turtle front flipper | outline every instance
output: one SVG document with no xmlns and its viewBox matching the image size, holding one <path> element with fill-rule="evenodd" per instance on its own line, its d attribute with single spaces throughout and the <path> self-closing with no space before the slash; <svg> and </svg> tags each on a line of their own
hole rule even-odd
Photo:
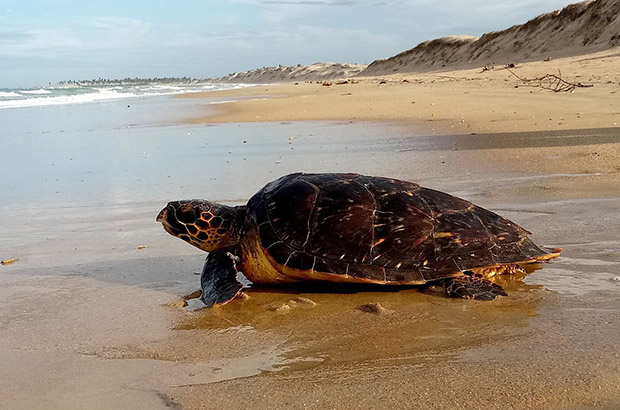
<svg viewBox="0 0 620 410">
<path fill-rule="evenodd" d="M 493 300 L 498 296 L 507 296 L 507 294 L 502 287 L 490 281 L 477 276 L 472 272 L 466 271 L 461 275 L 451 278 L 445 279 L 440 282 L 445 289 L 448 296 L 458 297 L 466 299 L 483 300 Z"/>
<path fill-rule="evenodd" d="M 239 293 L 243 286 L 237 279 L 237 272 L 236 263 L 239 259 L 229 250 L 216 250 L 209 253 L 206 260 L 201 277 L 202 294 L 200 298 L 207 307 L 211 307 L 216 304 L 223 304 L 229 302 Z"/>
</svg>

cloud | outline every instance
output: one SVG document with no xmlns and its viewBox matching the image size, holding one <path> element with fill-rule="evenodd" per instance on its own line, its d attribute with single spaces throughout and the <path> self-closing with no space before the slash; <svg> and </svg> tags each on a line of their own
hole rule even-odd
<svg viewBox="0 0 620 410">
<path fill-rule="evenodd" d="M 4 44 L 0 51 L 0 55 L 17 56 L 22 56 L 38 55 L 42 56 L 51 55 L 57 53 L 70 52 L 84 47 L 84 43 L 80 39 L 65 32 L 57 30 L 25 30 L 23 31 L 15 31 L 0 33 L 0 42 Z"/>
<path fill-rule="evenodd" d="M 310 6 L 348 6 L 355 5 L 359 1 L 349 0 L 232 0 L 228 3 L 233 4 L 242 4 L 259 6 L 263 5 L 272 6 L 270 5 L 280 6 L 282 5 L 287 6 L 291 5 Z"/>
<path fill-rule="evenodd" d="M 235 71 L 243 71 L 263 66 L 310 64 L 316 62 L 370 62 L 377 57 L 372 50 L 381 50 L 394 53 L 400 51 L 398 40 L 391 35 L 383 35 L 362 29 L 348 29 L 307 25 L 299 25 L 294 31 L 276 30 L 265 30 L 259 33 L 253 31 L 231 32 L 226 34 L 186 35 L 174 38 L 165 43 L 163 49 L 174 50 L 189 64 L 197 64 L 203 67 L 214 67 L 214 71 L 224 74 Z M 221 72 L 224 66 L 228 67 L 226 72 Z M 208 71 L 203 76 L 209 76 Z"/>
<path fill-rule="evenodd" d="M 140 46 L 147 42 L 151 33 L 152 25 L 148 22 L 139 19 L 127 18 L 115 18 L 99 17 L 89 20 L 85 20 L 83 24 L 85 33 L 88 37 L 90 47 L 101 50 L 113 49 L 126 49 Z"/>
<path fill-rule="evenodd" d="M 151 23 L 139 19 L 129 18 L 120 18 L 98 17 L 93 19 L 85 20 L 83 24 L 88 27 L 98 30 L 105 35 L 121 35 L 144 36 L 151 30 Z"/>
<path fill-rule="evenodd" d="M 124 50 L 134 48 L 143 44 L 148 37 L 151 25 L 138 19 L 116 18 L 96 18 L 94 19 L 83 19 L 81 23 L 69 29 L 40 29 L 18 30 L 0 32 L 0 42 L 3 46 L 0 50 L 0 55 L 25 57 L 30 56 L 41 56 L 47 58 L 61 57 L 76 53 L 95 52 L 109 50 Z"/>
<path fill-rule="evenodd" d="M 348 1 L 344 0 L 338 1 L 323 1 L 301 0 L 297 1 L 293 0 L 265 0 L 260 3 L 270 5 L 270 4 L 277 5 L 293 5 L 316 6 L 348 6 L 355 5 L 356 1 Z"/>
<path fill-rule="evenodd" d="M 0 32 L 0 42 L 9 44 L 16 43 L 33 40 L 36 36 L 36 34 L 31 32 L 23 31 L 7 31 L 3 32 Z"/>
</svg>

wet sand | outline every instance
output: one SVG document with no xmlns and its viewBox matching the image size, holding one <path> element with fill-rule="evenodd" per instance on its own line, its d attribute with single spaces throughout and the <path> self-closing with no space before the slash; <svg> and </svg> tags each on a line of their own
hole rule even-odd
<svg viewBox="0 0 620 410">
<path fill-rule="evenodd" d="M 544 131 L 506 127 L 496 132 L 435 135 L 424 123 L 351 122 L 346 118 L 321 122 L 222 123 L 229 109 L 241 113 L 245 102 L 223 107 L 210 124 L 101 128 L 90 134 L 100 149 L 89 158 L 69 139 L 56 144 L 54 163 L 11 175 L 25 178 L 19 184 L 6 180 L 10 195 L 3 198 L 2 259 L 19 258 L 18 262 L 0 267 L 0 354 L 4 369 L 0 374 L 0 409 L 130 408 L 143 409 L 280 408 L 375 408 L 614 409 L 620 407 L 620 359 L 618 343 L 620 324 L 619 156 L 620 132 L 602 120 L 590 126 Z M 179 296 L 197 288 L 203 253 L 166 234 L 153 219 L 166 201 L 186 197 L 203 197 L 231 204 L 242 203 L 267 181 L 296 170 L 330 172 L 349 171 L 407 179 L 466 198 L 503 215 L 531 230 L 536 243 L 564 248 L 563 256 L 521 280 L 501 279 L 510 296 L 489 303 L 455 300 L 415 289 L 393 290 L 336 288 L 249 289 L 247 297 L 213 309 L 179 308 Z M 26 146 L 7 140 L 2 142 L 11 154 L 27 155 Z M 39 129 L 31 129 L 21 137 L 45 141 Z M 361 307 L 375 302 L 384 307 L 374 314 Z M 31 191 L 28 178 L 40 182 Z M 67 138 L 52 129 L 53 138 Z"/>
</svg>

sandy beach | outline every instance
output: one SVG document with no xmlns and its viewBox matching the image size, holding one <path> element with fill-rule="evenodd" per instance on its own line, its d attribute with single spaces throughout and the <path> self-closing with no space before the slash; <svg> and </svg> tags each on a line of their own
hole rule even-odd
<svg viewBox="0 0 620 410">
<path fill-rule="evenodd" d="M 144 409 L 287 408 L 342 409 L 397 408 L 442 409 L 615 409 L 620 407 L 620 356 L 618 348 L 620 297 L 620 201 L 620 53 L 617 48 L 598 54 L 519 64 L 512 70 L 522 78 L 533 78 L 560 71 L 564 79 L 594 86 L 563 93 L 527 86 L 503 67 L 349 79 L 330 81 L 331 85 L 301 82 L 196 94 L 170 101 L 180 112 L 190 105 L 196 118 L 137 123 L 134 117 L 109 128 L 79 129 L 98 145 L 92 156 L 82 157 L 62 128 L 12 128 L 31 140 L 24 146 L 4 140 L 16 162 L 33 154 L 28 147 L 41 145 L 41 159 L 47 151 L 46 132 L 58 137 L 53 163 L 21 169 L 25 183 L 9 182 L 3 202 L 2 259 L 17 258 L 15 263 L 0 266 L 0 361 L 0 409 Z M 400 178 L 457 195 L 508 217 L 528 229 L 537 243 L 564 248 L 563 256 L 524 278 L 498 278 L 510 295 L 490 303 L 450 299 L 412 289 L 391 291 L 308 288 L 278 289 L 250 288 L 247 297 L 213 309 L 201 309 L 197 303 L 182 309 L 179 297 L 197 288 L 205 254 L 166 234 L 154 218 L 167 200 L 201 197 L 230 204 L 243 203 L 266 182 L 294 171 L 319 172 L 354 172 Z M 22 190 L 30 175 L 48 178 L 30 193 Z M 357 307 L 376 302 L 388 309 L 382 314 L 366 313 Z M 317 305 L 296 302 L 308 298 Z"/>
<path fill-rule="evenodd" d="M 537 78 L 549 73 L 561 73 L 568 81 L 590 85 L 564 94 L 526 85 L 505 68 L 348 79 L 347 84 L 300 83 L 257 87 L 241 92 L 257 99 L 220 105 L 218 114 L 196 120 L 201 123 L 314 120 L 381 123 L 410 130 L 410 137 L 400 141 L 389 164 L 368 156 L 375 166 L 374 174 L 385 173 L 448 190 L 509 216 L 532 229 L 537 240 L 565 248 L 562 258 L 521 281 L 507 286 L 512 296 L 493 305 L 453 303 L 406 292 L 384 294 L 360 293 L 336 297 L 313 293 L 301 293 L 320 304 L 314 309 L 297 308 L 281 319 L 267 309 L 293 296 L 259 294 L 236 306 L 193 315 L 184 328 L 214 330 L 239 326 L 240 331 L 283 335 L 301 362 L 282 366 L 282 371 L 212 384 L 183 386 L 172 391 L 173 400 L 189 408 L 243 407 L 251 404 L 259 408 L 567 408 L 615 408 L 619 406 L 620 357 L 617 350 L 619 246 L 614 233 L 620 224 L 618 202 L 620 191 L 619 77 L 613 67 L 620 63 L 617 50 L 598 54 L 517 65 L 512 71 L 522 78 Z M 393 310 L 392 314 L 376 317 L 358 312 L 354 307 L 377 301 Z M 217 93 L 221 96 L 235 96 L 236 92 Z"/>
<path fill-rule="evenodd" d="M 254 96 L 254 99 L 220 104 L 215 115 L 194 119 L 195 123 L 310 121 L 325 120 L 398 124 L 424 136 L 454 136 L 452 140 L 467 144 L 466 150 L 485 149 L 485 154 L 475 156 L 475 162 L 484 161 L 492 170 L 523 172 L 529 174 L 556 174 L 558 182 L 553 198 L 577 196 L 616 196 L 619 192 L 608 185 L 618 180 L 618 130 L 620 126 L 620 106 L 618 99 L 620 76 L 615 68 L 620 64 L 620 53 L 617 48 L 595 54 L 520 64 L 513 68 L 499 67 L 484 71 L 479 68 L 459 71 L 418 74 L 398 74 L 380 77 L 345 79 L 327 82 L 313 82 L 258 86 L 249 89 L 214 92 L 207 95 L 221 97 Z M 586 86 L 569 92 L 556 92 L 526 83 L 519 79 L 532 79 L 559 73 L 565 81 Z M 569 178 L 561 178 L 562 174 L 592 174 L 586 185 Z M 202 98 L 204 93 L 182 95 L 182 98 Z M 526 146 L 515 140 L 530 139 Z M 461 154 L 453 160 L 460 161 Z"/>
<path fill-rule="evenodd" d="M 224 97 L 255 96 L 253 100 L 220 105 L 220 114 L 196 120 L 209 123 L 230 122 L 325 120 L 384 121 L 415 124 L 415 128 L 438 134 L 456 134 L 562 130 L 597 128 L 610 128 L 618 126 L 618 87 L 620 76 L 615 68 L 620 64 L 620 50 L 617 48 L 594 54 L 518 64 L 510 69 L 501 65 L 485 70 L 481 67 L 466 70 L 347 78 L 333 81 L 305 82 L 258 86 L 248 89 L 214 92 L 207 95 Z M 572 92 L 554 93 L 539 87 L 528 86 L 511 73 L 525 79 L 533 79 L 549 74 L 558 74 L 568 82 L 594 86 L 590 88 L 577 88 Z M 200 98 L 206 94 L 196 93 L 181 96 L 185 98 Z"/>
</svg>

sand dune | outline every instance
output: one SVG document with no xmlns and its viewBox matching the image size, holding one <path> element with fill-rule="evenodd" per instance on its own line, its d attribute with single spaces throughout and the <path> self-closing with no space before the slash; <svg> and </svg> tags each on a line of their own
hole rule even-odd
<svg viewBox="0 0 620 410">
<path fill-rule="evenodd" d="M 241 73 L 233 73 L 214 80 L 219 82 L 234 83 L 274 83 L 296 81 L 322 81 L 337 78 L 343 78 L 355 76 L 364 70 L 367 65 L 358 64 L 316 63 L 311 65 L 265 67 Z"/>
<path fill-rule="evenodd" d="M 514 26 L 502 31 L 486 33 L 480 37 L 464 36 L 450 36 L 423 42 L 414 48 L 389 58 L 376 60 L 367 66 L 362 64 L 317 63 L 309 65 L 266 67 L 245 72 L 229 74 L 213 81 L 232 83 L 278 83 L 300 81 L 323 81 L 361 76 L 373 76 L 391 74 L 421 72 L 437 70 L 449 70 L 510 64 L 594 53 L 612 48 L 620 45 L 620 0 L 594 0 L 570 5 L 562 9 L 541 15 L 523 24 Z"/>
<path fill-rule="evenodd" d="M 478 66 L 507 64 L 586 54 L 600 51 L 620 45 L 620 0 L 596 0 L 569 5 L 563 9 L 541 15 L 523 24 L 514 26 L 502 31 L 486 33 L 479 38 L 471 37 L 447 37 L 424 42 L 414 48 L 384 60 L 375 60 L 361 75 L 381 75 L 395 73 L 427 71 L 441 69 L 469 68 Z"/>
</svg>

